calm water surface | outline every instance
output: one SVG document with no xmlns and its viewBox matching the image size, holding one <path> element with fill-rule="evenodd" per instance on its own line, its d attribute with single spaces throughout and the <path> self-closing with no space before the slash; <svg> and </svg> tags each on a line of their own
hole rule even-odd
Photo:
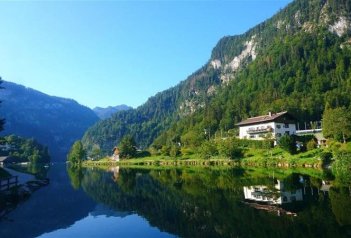
<svg viewBox="0 0 351 238">
<path fill-rule="evenodd" d="M 161 169 L 157 170 L 112 168 L 107 171 L 96 169 L 86 169 L 68 168 L 64 165 L 54 165 L 49 170 L 50 185 L 39 190 L 23 203 L 4 220 L 0 221 L 0 237 L 146 237 L 351 237 L 351 199 L 349 187 L 330 185 L 330 176 L 324 172 L 315 170 L 292 171 L 282 170 L 270 171 L 266 169 L 246 170 L 238 168 L 232 169 Z"/>
</svg>

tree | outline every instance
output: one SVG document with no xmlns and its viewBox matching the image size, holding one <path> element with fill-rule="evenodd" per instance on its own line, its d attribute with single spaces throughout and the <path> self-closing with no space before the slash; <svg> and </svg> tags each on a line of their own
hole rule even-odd
<svg viewBox="0 0 351 238">
<path fill-rule="evenodd" d="M 295 154 L 296 152 L 296 142 L 294 137 L 289 135 L 284 135 L 279 139 L 278 143 L 281 148 L 287 151 L 291 154 Z"/>
<path fill-rule="evenodd" d="M 220 155 L 231 159 L 240 158 L 244 157 L 243 156 L 243 152 L 242 147 L 241 149 L 238 143 L 237 144 L 235 139 L 228 139 L 224 140 L 220 139 L 217 143 L 217 147 Z"/>
<path fill-rule="evenodd" d="M 82 144 L 81 141 L 77 140 L 73 145 L 69 153 L 68 157 L 68 161 L 74 164 L 80 164 L 84 159 L 86 154 Z"/>
<path fill-rule="evenodd" d="M 208 159 L 218 154 L 218 151 L 216 146 L 214 142 L 213 144 L 213 141 L 204 141 L 199 149 L 199 152 L 201 156 L 205 159 Z"/>
<path fill-rule="evenodd" d="M 334 138 L 335 140 L 342 141 L 346 144 L 346 140 L 351 138 L 351 115 L 349 111 L 344 107 L 338 107 L 334 109 L 330 108 L 327 107 L 324 112 L 323 115 L 323 135 L 328 138 Z"/>
<path fill-rule="evenodd" d="M 123 137 L 120 143 L 119 148 L 120 150 L 120 154 L 121 158 L 131 158 L 135 156 L 136 154 L 136 144 L 134 139 L 132 136 L 126 135 L 128 136 Z"/>
<path fill-rule="evenodd" d="M 0 117 L 0 130 L 1 132 L 4 128 L 5 119 L 4 119 Z M 2 80 L 0 76 L 0 85 L 2 84 Z M 2 89 L 4 88 L 0 86 L 0 90 L 1 89 Z M 1 104 L 1 100 L 0 102 Z"/>
<path fill-rule="evenodd" d="M 340 182 L 344 185 L 349 186 L 351 187 L 351 172 L 350 174 L 351 168 L 351 153 L 349 152 L 340 152 L 336 157 L 335 161 L 332 166 L 332 169 L 333 173 L 339 182 Z"/>
</svg>

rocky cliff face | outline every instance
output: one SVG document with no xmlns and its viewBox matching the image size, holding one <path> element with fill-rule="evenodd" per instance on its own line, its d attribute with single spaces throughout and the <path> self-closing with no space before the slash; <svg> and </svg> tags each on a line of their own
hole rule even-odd
<svg viewBox="0 0 351 238">
<path fill-rule="evenodd" d="M 223 37 L 214 48 L 208 62 L 200 69 L 176 86 L 152 97 L 142 106 L 127 113 L 117 114 L 109 120 L 103 121 L 88 130 L 84 138 L 85 144 L 89 147 L 95 144 L 102 148 L 117 144 L 124 134 L 130 134 L 136 137 L 137 143 L 145 147 L 151 144 L 154 139 L 164 130 L 168 128 L 180 118 L 193 114 L 207 105 L 220 89 L 227 87 L 238 75 L 260 58 L 269 65 L 273 58 L 262 59 L 278 42 L 287 37 L 302 34 L 311 34 L 328 31 L 345 41 L 339 47 L 349 47 L 351 32 L 351 2 L 344 0 L 296 0 L 280 11 L 276 15 L 241 35 Z M 131 120 L 131 115 L 138 119 Z M 286 63 L 283 58 L 281 63 Z M 277 96 L 277 91 L 272 93 Z M 108 132 L 106 128 L 112 128 Z"/>
</svg>

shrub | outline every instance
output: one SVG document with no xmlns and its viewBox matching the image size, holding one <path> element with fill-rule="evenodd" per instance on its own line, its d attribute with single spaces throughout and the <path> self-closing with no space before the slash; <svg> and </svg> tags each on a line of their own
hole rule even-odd
<svg viewBox="0 0 351 238">
<path fill-rule="evenodd" d="M 222 140 L 218 142 L 217 141 L 217 146 L 219 154 L 222 156 L 227 157 L 232 159 L 237 158 L 242 158 L 243 156 L 243 149 L 239 147 L 239 145 L 238 140 Z"/>
<path fill-rule="evenodd" d="M 333 164 L 332 169 L 333 173 L 340 182 L 345 185 L 350 186 L 351 186 L 351 172 L 350 174 L 351 166 L 351 153 L 349 152 L 344 152 L 338 154 L 334 163 Z"/>
<path fill-rule="evenodd" d="M 214 143 L 210 141 L 207 141 L 203 143 L 200 148 L 199 151 L 200 154 L 203 158 L 208 159 L 213 156 L 217 155 L 218 153 L 215 143 Z"/>
<path fill-rule="evenodd" d="M 233 139 L 232 142 L 236 144 L 237 144 L 238 147 L 246 148 L 261 149 L 269 149 L 273 147 L 274 145 L 274 141 L 272 140 L 256 140 L 238 139 Z"/>
<path fill-rule="evenodd" d="M 194 154 L 194 150 L 192 148 L 182 147 L 180 151 L 182 155 L 185 155 L 186 156 Z"/>
<path fill-rule="evenodd" d="M 320 154 L 320 158 L 322 161 L 322 165 L 324 166 L 330 163 L 333 156 L 334 155 L 330 152 L 323 152 Z"/>
<path fill-rule="evenodd" d="M 151 153 L 148 151 L 143 151 L 145 150 L 141 151 L 137 151 L 136 153 L 136 157 L 139 158 L 147 157 L 151 156 Z"/>
<path fill-rule="evenodd" d="M 174 145 L 175 146 L 172 146 L 169 153 L 171 157 L 176 157 L 180 155 L 180 148 L 178 146 Z"/>
<path fill-rule="evenodd" d="M 295 154 L 296 152 L 296 142 L 294 137 L 289 135 L 284 135 L 279 139 L 278 143 L 280 147 L 291 154 Z"/>
<path fill-rule="evenodd" d="M 311 139 L 311 140 L 307 142 L 306 147 L 307 147 L 307 151 L 313 150 L 313 149 L 317 148 L 317 141 L 316 143 L 315 139 Z"/>
</svg>

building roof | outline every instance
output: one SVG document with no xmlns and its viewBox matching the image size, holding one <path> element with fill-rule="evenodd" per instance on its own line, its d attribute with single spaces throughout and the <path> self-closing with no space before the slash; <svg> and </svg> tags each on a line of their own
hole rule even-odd
<svg viewBox="0 0 351 238">
<path fill-rule="evenodd" d="M 292 116 L 286 111 L 282 111 L 284 112 L 274 113 L 268 113 L 270 114 L 254 117 L 252 117 L 242 121 L 239 123 L 235 125 L 240 126 L 255 124 L 270 122 L 274 121 L 279 118 L 285 115 L 289 115 L 290 118 Z"/>
<path fill-rule="evenodd" d="M 0 156 L 0 162 L 2 162 L 6 161 L 9 157 L 10 156 Z"/>
</svg>

